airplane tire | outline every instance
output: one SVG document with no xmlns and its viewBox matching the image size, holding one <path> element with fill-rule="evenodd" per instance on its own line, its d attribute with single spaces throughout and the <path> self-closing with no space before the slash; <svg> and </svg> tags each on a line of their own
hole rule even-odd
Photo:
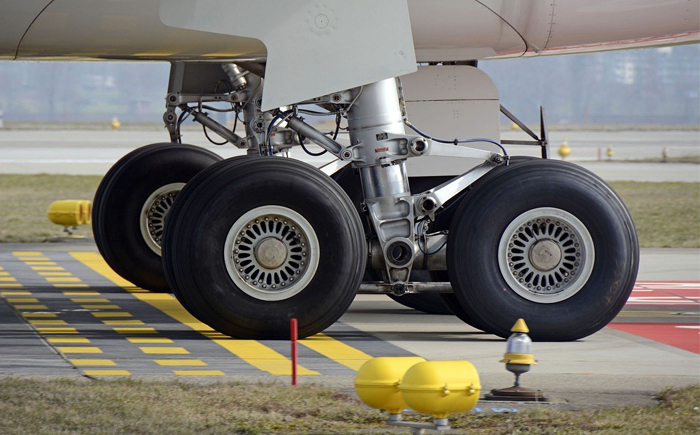
<svg viewBox="0 0 700 435">
<path fill-rule="evenodd" d="M 288 339 L 290 318 L 298 319 L 300 338 L 316 334 L 334 323 L 349 307 L 361 283 L 366 259 L 366 249 L 361 223 L 352 203 L 339 186 L 316 168 L 295 160 L 264 157 L 250 157 L 243 159 L 229 159 L 211 166 L 191 180 L 181 192 L 166 222 L 163 249 L 163 260 L 166 276 L 176 297 L 198 318 L 220 332 L 241 339 Z"/>
<path fill-rule="evenodd" d="M 462 308 L 454 293 L 444 293 L 439 295 L 442 299 L 444 304 L 450 311 L 462 321 L 475 328 L 488 333 L 495 333 L 490 328 L 489 324 L 483 323 L 479 319 L 475 318 Z M 434 231 L 445 230 L 449 230 L 451 222 L 455 212 L 458 208 L 458 204 L 454 204 L 451 208 L 442 214 L 438 215 L 432 229 Z M 490 178 L 499 173 L 499 168 L 488 173 L 474 183 L 467 189 L 467 194 L 463 197 L 456 200 L 461 202 L 470 200 L 469 193 L 482 183 L 488 183 Z M 434 281 L 440 282 L 449 281 L 449 276 L 447 271 L 433 271 L 431 274 Z M 536 160 L 539 158 L 528 156 L 511 156 L 509 164 L 514 165 L 528 161 Z"/>
<path fill-rule="evenodd" d="M 479 183 L 469 194 L 469 199 L 462 202 L 451 222 L 447 256 L 448 271 L 456 299 L 469 317 L 486 326 L 487 330 L 506 338 L 517 318 L 524 318 L 530 328 L 530 337 L 540 341 L 566 341 L 580 339 L 596 332 L 612 320 L 623 307 L 634 285 L 639 261 L 639 248 L 634 224 L 623 203 L 605 182 L 583 168 L 560 161 L 535 160 L 495 169 L 487 183 Z"/>
<path fill-rule="evenodd" d="M 159 292 L 170 291 L 164 274 L 160 255 L 159 236 L 162 230 L 164 218 L 181 187 L 200 171 L 221 159 L 218 155 L 197 146 L 168 143 L 159 143 L 142 147 L 131 152 L 118 161 L 107 173 L 98 187 L 93 204 L 93 229 L 96 245 L 107 263 L 115 272 L 138 287 Z"/>
<path fill-rule="evenodd" d="M 407 294 L 402 296 L 386 295 L 391 299 L 407 307 L 430 314 L 451 315 L 452 311 L 443 302 L 439 294 Z M 361 185 L 360 177 L 355 172 L 351 165 L 347 165 L 331 176 L 343 189 L 348 195 L 354 204 L 361 219 L 366 232 L 368 224 L 361 210 L 361 205 L 364 200 Z M 409 181 L 412 193 L 427 190 L 436 186 L 452 177 L 410 177 Z M 411 274 L 410 280 L 417 282 L 429 282 L 433 281 L 428 271 L 414 270 Z M 368 269 L 368 276 L 373 280 L 381 280 L 379 273 Z"/>
</svg>

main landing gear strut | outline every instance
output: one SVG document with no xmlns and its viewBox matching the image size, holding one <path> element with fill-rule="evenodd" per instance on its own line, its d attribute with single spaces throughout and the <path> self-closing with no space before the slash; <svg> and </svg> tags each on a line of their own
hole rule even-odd
<svg viewBox="0 0 700 435">
<path fill-rule="evenodd" d="M 405 132 L 408 124 L 396 80 L 390 79 L 268 112 L 260 111 L 262 79 L 237 65 L 226 65 L 214 93 L 191 95 L 171 85 L 165 119 L 173 143 L 147 146 L 127 156 L 110 171 L 96 194 L 95 240 L 108 263 L 122 276 L 147 289 L 171 291 L 194 316 L 221 332 L 239 338 L 286 338 L 289 318 L 298 318 L 300 336 L 314 335 L 332 324 L 346 311 L 358 290 L 399 294 L 422 291 L 447 293 L 443 298 L 454 313 L 473 326 L 505 337 L 516 318 L 525 317 L 536 340 L 571 340 L 587 336 L 603 327 L 619 312 L 632 289 L 637 270 L 638 248 L 634 226 L 622 202 L 602 180 L 575 165 L 541 159 L 515 159 L 511 162 L 499 142 L 492 152 Z M 351 186 L 341 186 L 317 168 L 292 159 L 271 157 L 287 154 L 290 147 L 311 141 L 358 172 L 363 196 L 359 213 Z M 421 191 L 411 192 L 406 160 L 426 156 L 480 159 L 476 168 Z M 189 116 L 230 143 L 248 151 L 251 156 L 222 160 L 200 149 L 180 144 L 180 122 Z M 247 136 L 239 136 L 204 113 L 203 101 L 224 102 L 243 115 Z M 303 119 L 302 114 L 319 114 L 300 107 L 312 103 L 337 116 L 336 133 L 322 134 Z M 337 141 L 342 119 L 346 118 L 349 144 Z M 366 269 L 372 270 L 373 281 L 362 284 Z M 419 283 L 411 280 L 413 271 L 426 275 Z"/>
</svg>

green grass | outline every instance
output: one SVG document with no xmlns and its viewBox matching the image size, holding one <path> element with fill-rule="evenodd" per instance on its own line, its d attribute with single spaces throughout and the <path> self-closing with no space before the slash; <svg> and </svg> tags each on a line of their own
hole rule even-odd
<svg viewBox="0 0 700 435">
<path fill-rule="evenodd" d="M 641 247 L 688 248 L 700 248 L 700 183 L 650 183 L 628 182 L 614 182 L 610 184 L 622 198 L 630 211 L 636 226 Z"/>
<path fill-rule="evenodd" d="M 636 225 L 642 247 L 673 247 L 696 248 L 700 247 L 700 183 L 659 183 L 613 182 L 612 186 L 622 197 L 631 213 Z M 59 199 L 92 199 L 101 177 L 94 176 L 40 175 L 0 175 L 0 242 L 42 242 L 62 234 L 62 228 L 50 223 L 46 216 L 46 211 L 50 203 Z M 82 226 L 78 234 L 91 236 L 91 229 L 87 226 Z"/>
<path fill-rule="evenodd" d="M 354 394 L 343 394 L 328 388 L 313 386 L 291 387 L 279 384 L 199 384 L 175 382 L 151 382 L 128 380 L 108 381 L 36 380 L 0 378 L 0 431 L 3 435 L 28 434 L 57 435 L 166 434 L 170 435 L 189 434 L 298 434 L 359 433 L 391 433 L 384 424 L 384 415 L 361 404 Z M 588 435 L 625 435 L 654 434 L 673 435 L 696 434 L 700 423 L 700 413 L 697 408 L 700 398 L 700 386 L 679 390 L 668 390 L 659 395 L 659 405 L 650 408 L 631 407 L 591 411 L 559 411 L 548 409 L 537 409 L 516 414 L 458 415 L 451 418 L 451 425 L 467 434 L 482 435 L 530 434 L 537 435 L 573 434 Z M 427 420 L 412 416 L 411 420 Z"/>
<path fill-rule="evenodd" d="M 12 175 L 2 174 L 0 180 L 0 242 L 37 242 L 46 241 L 52 237 L 63 234 L 63 228 L 54 224 L 49 221 L 46 213 L 49 206 L 53 201 L 63 199 L 92 199 L 102 177 L 96 176 L 42 175 Z M 81 226 L 78 234 L 92 236 L 90 226 Z"/>
</svg>

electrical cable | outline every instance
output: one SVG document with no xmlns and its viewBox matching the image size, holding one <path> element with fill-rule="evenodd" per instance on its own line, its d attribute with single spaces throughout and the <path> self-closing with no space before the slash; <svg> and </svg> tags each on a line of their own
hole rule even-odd
<svg viewBox="0 0 700 435">
<path fill-rule="evenodd" d="M 211 143 L 218 146 L 224 145 L 228 143 L 228 140 L 224 140 L 223 142 L 216 142 L 210 138 L 210 137 L 208 134 L 207 129 L 205 125 L 202 125 L 204 134 L 205 136 L 209 141 Z"/>
<path fill-rule="evenodd" d="M 418 246 L 420 250 L 423 254 L 427 256 L 429 255 L 433 255 L 440 251 L 447 244 L 447 240 L 446 240 L 437 248 L 433 251 L 432 252 L 428 252 L 423 248 L 422 243 L 421 237 L 422 235 L 423 221 L 420 222 L 419 223 L 418 221 L 416 233 L 417 231 Z"/>
<path fill-rule="evenodd" d="M 423 132 L 409 122 L 405 120 L 405 124 L 414 131 L 422 136 L 432 140 L 436 142 L 441 143 L 457 145 L 461 143 L 490 143 L 495 145 L 499 147 L 502 151 L 506 160 L 506 165 L 508 165 L 510 159 L 508 154 L 505 148 L 502 144 L 497 141 L 491 139 L 485 138 L 474 138 L 465 140 L 461 140 L 455 139 L 450 141 L 450 140 L 441 139 L 433 137 Z"/>
</svg>

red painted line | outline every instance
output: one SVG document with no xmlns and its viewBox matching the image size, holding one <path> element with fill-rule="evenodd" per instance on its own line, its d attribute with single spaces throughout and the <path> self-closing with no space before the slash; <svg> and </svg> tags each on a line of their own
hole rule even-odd
<svg viewBox="0 0 700 435">
<path fill-rule="evenodd" d="M 698 354 L 700 354 L 700 329 L 700 325 L 686 324 L 662 324 L 656 323 L 652 324 L 646 323 L 610 323 L 608 327 L 646 338 Z"/>
</svg>

